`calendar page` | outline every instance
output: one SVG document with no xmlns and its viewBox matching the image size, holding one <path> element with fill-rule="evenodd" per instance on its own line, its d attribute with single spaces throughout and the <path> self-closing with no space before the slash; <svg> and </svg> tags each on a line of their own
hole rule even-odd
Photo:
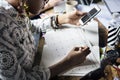
<svg viewBox="0 0 120 80">
<path fill-rule="evenodd" d="M 91 51 L 91 54 L 88 55 L 86 61 L 79 66 L 70 70 L 67 72 L 61 75 L 72 76 L 83 76 L 87 73 L 99 67 L 100 63 L 100 59 L 98 43 L 99 38 L 98 37 L 98 26 L 97 22 L 92 21 L 92 22 L 87 25 L 83 27 L 78 27 L 71 25 L 64 25 L 68 27 L 62 29 L 52 30 L 48 31 L 45 35 L 45 43 L 42 55 L 41 65 L 47 67 L 48 67 L 60 61 L 66 56 L 67 56 L 68 53 L 73 47 L 84 46 L 86 45 L 90 47 Z"/>
</svg>

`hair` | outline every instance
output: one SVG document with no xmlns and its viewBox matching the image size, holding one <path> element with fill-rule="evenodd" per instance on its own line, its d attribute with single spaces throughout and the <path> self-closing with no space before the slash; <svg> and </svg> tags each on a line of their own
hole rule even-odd
<svg viewBox="0 0 120 80">
<path fill-rule="evenodd" d="M 26 3 L 28 1 L 26 0 L 19 0 L 18 3 L 19 6 L 17 8 L 18 11 L 20 16 L 25 16 L 26 14 L 29 15 L 28 7 Z"/>
<path fill-rule="evenodd" d="M 49 0 L 35 0 L 36 2 L 34 2 L 34 0 L 20 0 L 18 1 L 18 4 L 19 5 L 18 8 L 17 8 L 19 13 L 22 15 L 24 15 L 27 14 L 28 17 L 30 12 L 31 13 L 36 15 L 36 14 L 39 14 L 40 9 L 42 9 L 47 1 L 48 2 Z M 37 2 L 38 1 L 38 2 Z"/>
</svg>

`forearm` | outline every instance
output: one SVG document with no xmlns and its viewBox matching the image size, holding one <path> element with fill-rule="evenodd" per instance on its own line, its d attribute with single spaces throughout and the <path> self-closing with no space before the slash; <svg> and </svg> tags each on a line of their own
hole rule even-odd
<svg viewBox="0 0 120 80">
<path fill-rule="evenodd" d="M 71 69 L 73 64 L 70 63 L 69 59 L 64 59 L 58 63 L 54 65 L 49 67 L 51 73 L 51 77 L 53 77 L 60 74 L 65 72 L 65 71 L 70 69 L 70 67 Z"/>
<path fill-rule="evenodd" d="M 51 18 L 49 16 L 48 18 L 40 19 L 31 20 L 31 22 L 33 26 L 32 25 L 33 29 L 35 26 L 35 31 L 40 32 L 41 30 L 44 34 L 45 33 L 47 29 L 52 29 L 51 24 Z"/>
<path fill-rule="evenodd" d="M 61 27 L 60 25 L 62 24 L 65 23 L 65 20 L 63 21 L 63 17 L 64 17 L 64 15 L 60 15 L 60 16 L 58 16 L 58 18 L 57 17 L 56 15 L 54 15 L 50 17 L 42 18 L 42 19 L 34 19 L 34 20 L 31 20 L 31 22 L 33 26 L 32 27 L 35 30 L 35 33 L 37 31 L 38 33 L 40 30 L 45 33 L 47 29 L 58 29 L 59 27 Z M 57 20 L 55 20 L 59 18 L 59 21 L 57 22 Z M 62 16 L 62 17 L 61 17 Z M 60 18 L 59 17 L 60 17 Z M 59 23 L 60 22 L 60 23 Z"/>
<path fill-rule="evenodd" d="M 68 15 L 64 14 L 62 15 L 58 15 L 58 24 L 61 24 L 59 25 L 67 23 L 67 22 L 66 18 L 67 20 L 66 16 Z"/>
<path fill-rule="evenodd" d="M 98 22 L 99 34 L 99 42 L 100 40 L 99 45 L 101 47 L 105 47 L 107 44 L 108 31 L 107 30 L 103 24 L 96 18 L 94 19 Z"/>
</svg>

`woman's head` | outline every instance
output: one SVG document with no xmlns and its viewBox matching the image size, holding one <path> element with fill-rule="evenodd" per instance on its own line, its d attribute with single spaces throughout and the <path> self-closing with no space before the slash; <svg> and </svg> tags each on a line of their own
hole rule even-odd
<svg viewBox="0 0 120 80">
<path fill-rule="evenodd" d="M 6 0 L 15 7 L 20 13 L 24 11 L 25 9 L 25 5 L 27 9 L 27 11 L 28 11 L 33 14 L 38 14 L 41 9 L 45 7 L 43 6 L 47 3 L 45 2 L 49 0 Z"/>
<path fill-rule="evenodd" d="M 29 11 L 34 14 L 38 14 L 41 9 L 43 9 L 46 2 L 46 0 L 27 0 L 27 4 L 28 8 Z"/>
</svg>

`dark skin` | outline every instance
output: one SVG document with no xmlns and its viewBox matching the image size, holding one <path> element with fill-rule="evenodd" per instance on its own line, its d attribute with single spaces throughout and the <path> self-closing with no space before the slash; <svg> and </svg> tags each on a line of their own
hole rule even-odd
<svg viewBox="0 0 120 80">
<path fill-rule="evenodd" d="M 51 73 L 51 77 L 55 76 L 61 73 L 65 72 L 65 71 L 77 66 L 85 61 L 86 57 L 90 52 L 90 51 L 89 47 L 85 46 L 86 47 L 74 47 L 68 54 L 64 59 L 57 63 L 49 67 Z M 72 24 L 79 25 L 79 20 L 85 13 L 79 11 L 75 11 L 68 14 L 65 14 L 58 16 L 58 20 L 59 24 L 69 23 Z M 43 2 L 44 0 L 27 0 L 30 2 L 27 2 L 27 3 L 29 7 L 28 9 L 30 13 L 31 12 L 32 14 L 36 14 L 35 15 L 39 13 L 39 11 L 43 8 L 44 4 L 44 2 Z M 19 4 L 19 0 L 7 0 L 8 2 L 18 10 L 19 10 L 18 8 Z"/>
<path fill-rule="evenodd" d="M 52 75 L 50 76 L 52 77 L 56 76 L 58 74 L 65 72 L 65 71 L 73 68 L 74 67 L 79 66 L 79 64 L 83 63 L 86 59 L 86 57 L 90 52 L 89 48 L 87 47 L 74 47 L 63 60 L 58 63 L 54 65 L 49 67 Z M 77 48 L 77 50 L 75 49 Z"/>
</svg>

